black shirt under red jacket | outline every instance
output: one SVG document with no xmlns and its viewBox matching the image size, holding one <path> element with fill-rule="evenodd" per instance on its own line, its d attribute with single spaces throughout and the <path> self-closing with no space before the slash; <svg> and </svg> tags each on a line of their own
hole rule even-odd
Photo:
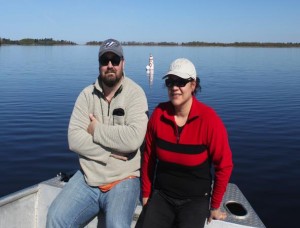
<svg viewBox="0 0 300 228">
<path fill-rule="evenodd" d="M 232 157 L 231 151 L 228 140 L 227 132 L 222 121 L 218 116 L 213 109 L 200 102 L 193 96 L 193 103 L 187 121 L 180 134 L 174 118 L 174 109 L 171 102 L 160 103 L 155 109 L 149 121 L 146 136 L 146 141 L 143 158 L 142 169 L 142 189 L 143 197 L 149 197 L 153 188 L 159 189 L 168 195 L 179 199 L 199 197 L 210 195 L 212 179 L 210 168 L 212 163 L 215 169 L 214 176 L 214 184 L 211 201 L 211 207 L 215 208 L 219 208 L 221 202 L 233 168 Z M 153 186 L 152 179 L 155 179 Z"/>
</svg>

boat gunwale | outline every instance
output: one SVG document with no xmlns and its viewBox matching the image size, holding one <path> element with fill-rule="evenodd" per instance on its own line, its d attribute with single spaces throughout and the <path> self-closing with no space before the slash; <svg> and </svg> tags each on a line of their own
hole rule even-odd
<svg viewBox="0 0 300 228">
<path fill-rule="evenodd" d="M 34 185 L 21 190 L 15 192 L 5 196 L 1 197 L 0 198 L 0 207 L 5 206 L 5 205 L 13 202 L 30 195 L 38 193 L 39 189 L 39 184 L 36 184 Z"/>
</svg>

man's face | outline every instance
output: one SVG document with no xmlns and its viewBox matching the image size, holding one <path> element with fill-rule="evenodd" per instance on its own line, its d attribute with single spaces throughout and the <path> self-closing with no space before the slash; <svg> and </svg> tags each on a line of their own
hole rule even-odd
<svg viewBox="0 0 300 228">
<path fill-rule="evenodd" d="M 122 58 L 115 54 L 111 52 L 107 52 L 100 57 L 100 68 L 99 66 L 100 76 L 102 81 L 105 85 L 109 87 L 113 87 L 118 84 L 118 83 L 121 79 L 123 75 L 124 62 L 123 58 Z"/>
</svg>

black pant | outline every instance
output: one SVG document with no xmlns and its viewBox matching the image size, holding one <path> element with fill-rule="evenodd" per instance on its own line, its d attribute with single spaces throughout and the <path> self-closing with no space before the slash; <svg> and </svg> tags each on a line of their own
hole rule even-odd
<svg viewBox="0 0 300 228">
<path fill-rule="evenodd" d="M 172 227 L 181 228 L 187 228 L 204 227 L 205 221 L 209 214 L 209 197 L 204 196 L 199 198 L 193 199 L 176 199 L 166 195 L 161 192 L 156 190 L 153 193 L 146 206 L 144 207 L 142 212 L 137 223 L 136 228 L 174 228 Z"/>
</svg>

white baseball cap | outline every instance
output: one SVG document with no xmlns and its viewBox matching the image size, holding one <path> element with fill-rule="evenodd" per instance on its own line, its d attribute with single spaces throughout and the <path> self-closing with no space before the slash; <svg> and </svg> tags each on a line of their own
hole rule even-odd
<svg viewBox="0 0 300 228">
<path fill-rule="evenodd" d="M 169 70 L 163 78 L 163 79 L 169 76 L 170 75 L 174 75 L 184 79 L 188 79 L 191 78 L 195 80 L 197 76 L 195 67 L 193 63 L 189 60 L 185 58 L 178 58 L 171 63 Z"/>
</svg>

